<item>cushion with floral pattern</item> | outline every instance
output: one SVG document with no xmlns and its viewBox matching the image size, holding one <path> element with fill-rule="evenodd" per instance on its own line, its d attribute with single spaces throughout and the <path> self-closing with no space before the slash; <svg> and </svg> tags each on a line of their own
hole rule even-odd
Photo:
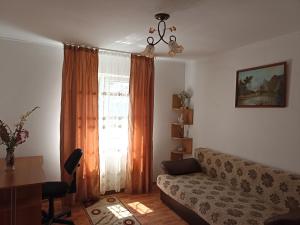
<svg viewBox="0 0 300 225">
<path fill-rule="evenodd" d="M 271 204 L 264 200 L 260 199 L 255 196 L 241 190 L 235 187 L 230 186 L 226 182 L 210 177 L 203 173 L 193 173 L 184 175 L 174 176 L 166 174 L 157 176 L 157 184 L 160 189 L 169 196 L 183 205 L 192 210 L 205 220 L 210 224 L 225 225 L 263 225 L 265 220 L 270 217 L 284 213 L 288 211 L 286 208 L 281 208 Z"/>
</svg>

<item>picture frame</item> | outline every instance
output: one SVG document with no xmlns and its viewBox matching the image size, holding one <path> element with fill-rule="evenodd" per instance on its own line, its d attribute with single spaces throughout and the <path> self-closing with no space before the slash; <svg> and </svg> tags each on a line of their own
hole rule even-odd
<svg viewBox="0 0 300 225">
<path fill-rule="evenodd" d="M 287 62 L 281 62 L 277 63 L 271 64 L 239 70 L 238 70 L 236 74 L 236 88 L 235 103 L 235 107 L 243 107 L 247 108 L 260 107 L 286 107 L 287 77 Z"/>
</svg>

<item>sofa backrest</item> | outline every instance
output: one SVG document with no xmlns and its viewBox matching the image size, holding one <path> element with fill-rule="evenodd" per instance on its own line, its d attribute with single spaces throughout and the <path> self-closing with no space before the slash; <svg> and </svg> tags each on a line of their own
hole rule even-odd
<svg viewBox="0 0 300 225">
<path fill-rule="evenodd" d="M 199 148 L 194 150 L 194 156 L 199 162 L 203 172 L 207 173 L 210 177 L 219 179 L 224 181 L 234 188 L 238 189 L 246 194 L 254 195 L 272 204 L 274 207 L 287 208 L 291 210 L 300 209 L 300 176 L 298 175 L 287 172 L 266 166 L 230 155 L 205 148 Z"/>
</svg>

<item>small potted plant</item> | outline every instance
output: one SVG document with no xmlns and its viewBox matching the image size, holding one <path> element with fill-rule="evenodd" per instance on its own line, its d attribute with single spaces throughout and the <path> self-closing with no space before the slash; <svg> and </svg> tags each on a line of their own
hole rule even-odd
<svg viewBox="0 0 300 225">
<path fill-rule="evenodd" d="M 184 91 L 182 91 L 178 94 L 177 95 L 181 102 L 182 107 L 187 108 L 189 108 L 191 96 L 191 94 L 186 91 L 182 90 Z"/>
<path fill-rule="evenodd" d="M 0 121 L 0 145 L 5 145 L 6 147 L 6 159 L 5 157 L 6 165 L 6 171 L 10 171 L 14 170 L 14 162 L 15 164 L 14 152 L 17 146 L 22 144 L 28 139 L 29 135 L 29 134 L 28 130 L 25 130 L 24 127 L 25 123 L 30 115 L 37 109 L 40 107 L 35 107 L 30 111 L 21 116 L 20 121 L 15 125 L 15 129 L 13 130 L 5 123 L 1 120 Z"/>
</svg>

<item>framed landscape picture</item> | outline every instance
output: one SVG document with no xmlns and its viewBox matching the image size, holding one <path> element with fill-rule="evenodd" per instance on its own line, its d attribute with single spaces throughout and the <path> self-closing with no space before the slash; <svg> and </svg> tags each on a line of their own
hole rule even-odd
<svg viewBox="0 0 300 225">
<path fill-rule="evenodd" d="M 245 69 L 237 71 L 236 80 L 236 92 L 235 107 L 286 107 L 286 82 L 287 63 L 285 62 L 278 63 Z"/>
</svg>

